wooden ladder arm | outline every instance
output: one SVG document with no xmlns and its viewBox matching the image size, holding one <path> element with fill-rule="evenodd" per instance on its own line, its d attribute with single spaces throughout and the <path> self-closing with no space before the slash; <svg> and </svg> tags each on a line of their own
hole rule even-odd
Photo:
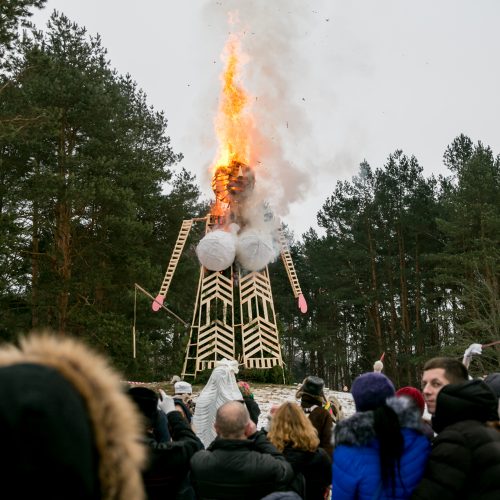
<svg viewBox="0 0 500 500">
<path fill-rule="evenodd" d="M 175 245 L 159 292 L 152 304 L 152 311 L 157 312 L 162 306 L 170 285 L 175 271 L 185 245 L 187 239 L 193 224 L 194 219 L 189 219 L 182 222 L 181 228 Z"/>
<path fill-rule="evenodd" d="M 307 313 L 307 304 L 304 296 L 302 292 L 296 272 L 286 239 L 284 233 L 280 228 L 279 233 L 279 239 L 281 250 L 281 257 L 290 282 L 294 296 L 298 300 L 298 304 L 300 309 L 302 313 Z"/>
</svg>

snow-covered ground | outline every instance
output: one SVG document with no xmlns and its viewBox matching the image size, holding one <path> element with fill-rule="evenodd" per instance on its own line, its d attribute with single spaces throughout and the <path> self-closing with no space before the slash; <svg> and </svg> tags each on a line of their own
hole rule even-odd
<svg viewBox="0 0 500 500">
<path fill-rule="evenodd" d="M 297 389 L 296 385 L 285 386 L 283 385 L 267 385 L 264 384 L 251 386 L 254 394 L 254 400 L 258 403 L 261 410 L 258 427 L 259 429 L 265 425 L 272 405 L 279 405 L 284 402 L 289 401 L 296 401 L 295 396 Z M 329 396 L 335 396 L 340 400 L 345 417 L 352 415 L 355 411 L 354 402 L 350 393 L 345 392 L 327 391 Z"/>
<path fill-rule="evenodd" d="M 296 401 L 295 396 L 298 386 L 294 385 L 257 384 L 251 384 L 251 388 L 253 392 L 255 401 L 258 403 L 261 411 L 258 424 L 258 430 L 266 425 L 268 416 L 272 407 L 283 403 L 287 401 Z M 354 402 L 351 393 L 343 392 L 331 391 L 327 389 L 328 396 L 334 396 L 338 398 L 342 405 L 342 409 L 346 418 L 355 412 Z M 193 386 L 193 400 L 195 401 L 202 389 L 202 386 Z"/>
<path fill-rule="evenodd" d="M 255 384 L 254 384 L 250 384 L 253 392 L 255 401 L 258 403 L 261 410 L 258 426 L 259 429 L 266 425 L 268 416 L 271 408 L 275 405 L 279 405 L 287 401 L 296 401 L 295 396 L 298 385 Z M 342 405 L 342 409 L 345 417 L 352 415 L 355 410 L 354 403 L 351 393 L 347 392 L 339 392 L 326 389 L 328 396 L 334 396 L 338 398 Z M 154 390 L 163 389 L 169 394 L 173 395 L 173 384 L 166 382 L 149 383 L 135 382 L 127 382 L 127 384 L 134 385 L 143 385 L 149 387 Z M 194 385 L 193 388 L 193 399 L 195 402 L 203 386 Z"/>
</svg>

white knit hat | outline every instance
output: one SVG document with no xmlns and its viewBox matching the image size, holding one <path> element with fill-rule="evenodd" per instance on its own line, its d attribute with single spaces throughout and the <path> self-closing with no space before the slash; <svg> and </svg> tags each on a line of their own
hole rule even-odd
<svg viewBox="0 0 500 500">
<path fill-rule="evenodd" d="M 192 385 L 187 382 L 183 381 L 179 381 L 174 384 L 175 395 L 176 394 L 192 394 Z"/>
</svg>

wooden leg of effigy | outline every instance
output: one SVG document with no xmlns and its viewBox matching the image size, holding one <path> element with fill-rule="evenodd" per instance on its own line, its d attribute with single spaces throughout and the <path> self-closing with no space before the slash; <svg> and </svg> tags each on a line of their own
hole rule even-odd
<svg viewBox="0 0 500 500">
<path fill-rule="evenodd" d="M 182 377 L 196 377 L 197 373 L 203 370 L 213 368 L 216 361 L 224 358 L 235 359 L 234 310 L 232 268 L 224 272 L 209 271 L 201 267 L 200 278 L 193 317 L 183 370 Z"/>
<path fill-rule="evenodd" d="M 243 361 L 246 368 L 271 368 L 276 365 L 283 366 L 279 337 L 274 308 L 274 304 L 267 266 L 263 271 L 249 273 L 245 275 L 240 274 L 239 280 L 240 290 L 240 310 L 243 356 Z"/>
</svg>

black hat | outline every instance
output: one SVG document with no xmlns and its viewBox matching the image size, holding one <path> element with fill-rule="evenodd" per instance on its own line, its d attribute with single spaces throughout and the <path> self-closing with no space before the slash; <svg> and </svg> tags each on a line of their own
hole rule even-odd
<svg viewBox="0 0 500 500">
<path fill-rule="evenodd" d="M 325 396 L 323 391 L 324 385 L 324 380 L 316 376 L 308 376 L 303 382 L 301 386 L 298 390 L 296 394 L 296 398 L 299 399 L 304 395 L 307 395 L 324 400 Z"/>
<path fill-rule="evenodd" d="M 158 396 L 156 392 L 146 387 L 139 386 L 135 386 L 128 389 L 128 393 L 136 404 L 139 409 L 144 416 L 152 422 L 156 420 L 157 412 Z"/>
</svg>

